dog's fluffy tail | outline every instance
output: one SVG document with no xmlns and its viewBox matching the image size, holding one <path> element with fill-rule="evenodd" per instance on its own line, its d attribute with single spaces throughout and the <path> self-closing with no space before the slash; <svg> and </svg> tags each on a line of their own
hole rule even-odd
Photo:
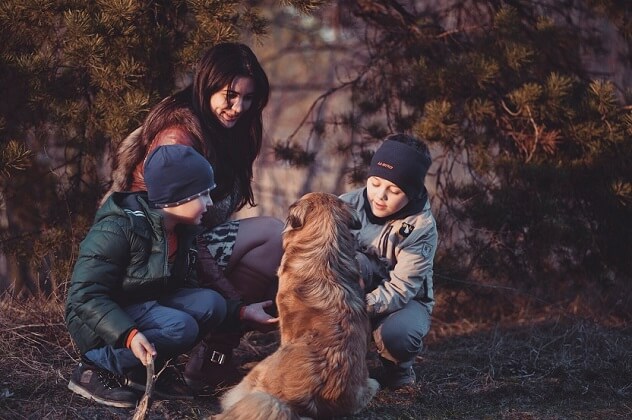
<svg viewBox="0 0 632 420">
<path fill-rule="evenodd" d="M 264 392 L 257 391 L 249 393 L 225 411 L 218 415 L 213 417 L 214 420 L 267 420 L 271 419 L 282 420 L 300 420 L 301 418 L 298 414 L 293 411 L 291 407 L 279 399 L 271 395 Z"/>
</svg>

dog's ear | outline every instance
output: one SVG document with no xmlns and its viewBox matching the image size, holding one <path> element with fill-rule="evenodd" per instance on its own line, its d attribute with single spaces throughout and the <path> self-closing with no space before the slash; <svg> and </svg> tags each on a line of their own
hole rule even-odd
<svg viewBox="0 0 632 420">
<path fill-rule="evenodd" d="M 303 226 L 305 221 L 305 217 L 307 213 L 308 205 L 304 200 L 299 200 L 291 205 L 289 208 L 288 215 L 286 221 L 284 232 L 292 230 L 299 229 Z"/>
<path fill-rule="evenodd" d="M 301 228 L 303 224 L 301 219 L 292 214 L 289 214 L 287 218 L 285 227 L 284 231 L 288 231 L 297 229 Z"/>
</svg>

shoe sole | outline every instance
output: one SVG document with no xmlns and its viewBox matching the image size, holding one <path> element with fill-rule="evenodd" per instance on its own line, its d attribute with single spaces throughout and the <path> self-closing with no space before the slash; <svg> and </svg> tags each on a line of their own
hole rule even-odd
<svg viewBox="0 0 632 420">
<path fill-rule="evenodd" d="M 94 396 L 86 389 L 80 385 L 75 383 L 71 380 L 68 385 L 68 389 L 79 395 L 83 397 L 94 401 L 101 404 L 113 407 L 122 408 L 136 408 L 136 403 L 116 401 L 109 400 Z"/>
<path fill-rule="evenodd" d="M 398 390 L 406 388 L 413 387 L 417 384 L 416 383 L 415 381 L 411 382 L 407 382 L 400 384 L 393 384 L 387 387 L 388 389 L 393 390 Z"/>
<path fill-rule="evenodd" d="M 152 393 L 152 397 L 169 400 L 193 400 L 195 396 L 191 395 L 186 395 L 188 396 L 166 394 L 157 390 L 156 391 L 155 387 Z M 128 380 L 126 384 L 128 387 L 141 392 L 145 393 L 145 386 L 138 383 L 134 382 Z"/>
</svg>

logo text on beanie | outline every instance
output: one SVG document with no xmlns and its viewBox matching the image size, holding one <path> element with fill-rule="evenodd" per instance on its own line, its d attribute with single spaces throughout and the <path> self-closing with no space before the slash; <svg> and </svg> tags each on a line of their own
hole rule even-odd
<svg viewBox="0 0 632 420">
<path fill-rule="evenodd" d="M 393 165 L 386 163 L 382 161 L 379 161 L 376 165 L 384 167 L 388 169 L 393 169 L 394 167 Z"/>
</svg>

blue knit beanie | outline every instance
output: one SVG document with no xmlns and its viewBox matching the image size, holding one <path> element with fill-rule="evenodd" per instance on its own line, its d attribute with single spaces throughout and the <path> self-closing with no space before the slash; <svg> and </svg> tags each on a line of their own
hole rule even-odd
<svg viewBox="0 0 632 420">
<path fill-rule="evenodd" d="M 398 186 L 406 195 L 411 200 L 419 197 L 424 190 L 424 182 L 426 174 L 431 164 L 430 157 L 421 153 L 412 146 L 397 141 L 389 140 L 385 140 L 375 153 L 372 159 L 367 176 L 376 176 L 387 180 Z"/>
<path fill-rule="evenodd" d="M 207 160 L 191 147 L 180 145 L 166 145 L 158 147 L 148 155 L 144 165 L 144 177 L 150 205 L 155 208 L 175 207 L 195 199 L 215 188 L 214 174 L 211 166 Z"/>
</svg>

